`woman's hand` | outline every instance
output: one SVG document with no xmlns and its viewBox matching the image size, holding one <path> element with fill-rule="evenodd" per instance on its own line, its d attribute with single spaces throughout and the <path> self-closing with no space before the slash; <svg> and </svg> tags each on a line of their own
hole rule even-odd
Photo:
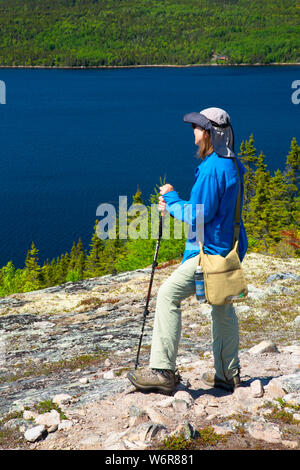
<svg viewBox="0 0 300 470">
<path fill-rule="evenodd" d="M 174 190 L 173 186 L 169 184 L 166 184 L 160 187 L 160 194 L 162 195 L 166 194 L 166 193 Z"/>
<path fill-rule="evenodd" d="M 166 202 L 164 200 L 163 196 L 159 196 L 158 210 L 160 211 L 163 216 L 166 212 Z"/>
</svg>

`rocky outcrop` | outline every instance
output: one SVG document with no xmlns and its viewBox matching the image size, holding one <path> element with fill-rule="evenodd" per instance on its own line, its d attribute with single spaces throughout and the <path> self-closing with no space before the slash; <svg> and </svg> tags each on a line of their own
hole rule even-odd
<svg viewBox="0 0 300 470">
<path fill-rule="evenodd" d="M 203 304 L 199 305 L 194 296 L 182 301 L 182 337 L 177 362 L 183 379 L 172 397 L 164 397 L 160 394 L 133 392 L 126 377 L 127 370 L 134 366 L 151 269 L 147 268 L 114 276 L 106 276 L 63 285 L 23 294 L 14 294 L 0 300 L 0 418 L 7 428 L 12 427 L 20 430 L 29 446 L 40 448 L 56 448 L 139 449 L 152 447 L 153 443 L 177 431 L 195 438 L 199 427 L 212 424 L 216 433 L 233 436 L 242 427 L 248 439 L 262 441 L 278 448 L 299 448 L 299 440 L 285 435 L 280 426 L 266 418 L 266 404 L 272 403 L 273 407 L 286 403 L 287 412 L 292 413 L 291 426 L 297 426 L 299 400 L 300 359 L 299 338 L 299 260 L 277 258 L 255 254 L 247 254 L 243 264 L 249 287 L 249 297 L 236 307 L 240 323 L 240 355 L 243 385 L 232 394 L 218 389 L 209 389 L 201 381 L 202 372 L 213 366 L 210 331 L 210 306 Z M 172 265 L 156 270 L 140 358 L 140 365 L 147 365 L 148 361 L 157 288 L 177 266 Z M 40 415 L 34 406 L 44 401 L 50 401 L 63 411 L 64 418 L 54 409 Z M 242 414 L 248 417 L 242 425 L 236 418 Z M 4 417 L 17 412 L 19 417 L 8 420 Z"/>
</svg>

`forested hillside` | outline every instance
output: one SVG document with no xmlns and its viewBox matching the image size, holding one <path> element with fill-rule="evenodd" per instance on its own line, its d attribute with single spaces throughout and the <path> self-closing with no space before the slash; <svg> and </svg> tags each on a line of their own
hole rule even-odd
<svg viewBox="0 0 300 470">
<path fill-rule="evenodd" d="M 164 64 L 176 65 L 210 63 L 258 63 L 299 62 L 300 4 L 293 0 L 220 0 L 37 0 L 0 0 L 0 65 L 13 66 L 23 65 L 66 66 L 112 66 Z"/>
</svg>

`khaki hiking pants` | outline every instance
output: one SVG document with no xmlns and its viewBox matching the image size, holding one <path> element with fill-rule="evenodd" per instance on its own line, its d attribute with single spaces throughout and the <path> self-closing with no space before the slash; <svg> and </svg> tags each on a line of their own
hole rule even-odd
<svg viewBox="0 0 300 470">
<path fill-rule="evenodd" d="M 158 291 L 151 348 L 150 363 L 151 368 L 176 370 L 176 360 L 181 333 L 181 315 L 180 304 L 183 299 L 195 294 L 195 290 L 194 273 L 199 261 L 199 255 L 187 260 L 177 268 L 161 286 Z M 217 306 L 213 305 L 211 310 L 212 320 L 212 328 L 211 326 L 215 372 L 218 377 L 223 380 L 230 379 L 238 373 L 239 366 L 238 351 L 239 338 L 238 321 L 233 304 L 226 304 L 222 306 Z"/>
</svg>

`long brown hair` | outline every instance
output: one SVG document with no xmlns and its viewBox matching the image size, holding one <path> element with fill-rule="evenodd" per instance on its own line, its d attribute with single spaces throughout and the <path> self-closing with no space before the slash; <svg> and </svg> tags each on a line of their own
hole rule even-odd
<svg viewBox="0 0 300 470">
<path fill-rule="evenodd" d="M 214 151 L 214 150 L 211 139 L 210 132 L 206 130 L 204 130 L 205 137 L 202 139 L 197 152 L 196 156 L 197 158 L 201 158 L 202 160 L 208 155 Z"/>
</svg>

